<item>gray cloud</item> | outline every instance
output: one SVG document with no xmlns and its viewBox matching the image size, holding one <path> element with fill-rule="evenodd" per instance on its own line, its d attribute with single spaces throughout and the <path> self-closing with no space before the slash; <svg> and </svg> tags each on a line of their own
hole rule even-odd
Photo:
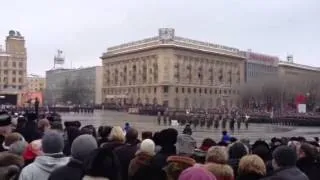
<svg viewBox="0 0 320 180">
<path fill-rule="evenodd" d="M 54 52 L 59 48 L 64 50 L 67 58 L 66 67 L 70 67 L 70 61 L 76 67 L 102 64 L 99 57 L 107 47 L 134 40 L 156 35 L 158 27 L 174 27 L 177 35 L 232 46 L 242 49 L 247 49 L 279 56 L 284 59 L 288 52 L 294 54 L 295 62 L 320 66 L 319 59 L 320 22 L 317 20 L 320 15 L 320 2 L 316 0 L 271 0 L 267 1 L 247 0 L 233 0 L 223 1 L 203 0 L 193 1 L 177 0 L 173 1 L 167 0 L 91 0 L 57 0 L 53 1 L 47 0 L 40 1 L 36 0 L 25 1 L 21 0 L 1 1 L 0 11 L 1 19 L 0 39 L 3 45 L 4 39 L 10 29 L 18 29 L 26 38 L 29 57 L 28 69 L 29 73 L 44 74 L 44 71 L 52 67 Z"/>
</svg>

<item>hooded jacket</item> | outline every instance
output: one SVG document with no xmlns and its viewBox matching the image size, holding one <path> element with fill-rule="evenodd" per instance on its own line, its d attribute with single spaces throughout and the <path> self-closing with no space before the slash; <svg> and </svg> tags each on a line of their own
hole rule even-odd
<svg viewBox="0 0 320 180">
<path fill-rule="evenodd" d="M 67 157 L 60 157 L 42 156 L 38 156 L 33 163 L 30 164 L 23 169 L 20 175 L 19 180 L 43 180 L 48 179 L 48 178 L 53 171 L 59 167 L 60 167 L 67 164 L 69 162 L 69 158 Z"/>
</svg>

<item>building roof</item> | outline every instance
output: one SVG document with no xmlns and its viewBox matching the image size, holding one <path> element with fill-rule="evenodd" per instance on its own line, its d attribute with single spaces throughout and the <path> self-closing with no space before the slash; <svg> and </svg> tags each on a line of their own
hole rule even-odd
<svg viewBox="0 0 320 180">
<path fill-rule="evenodd" d="M 141 50 L 158 47 L 178 47 L 197 50 L 214 53 L 237 57 L 244 58 L 244 54 L 240 52 L 240 50 L 236 48 L 226 46 L 212 43 L 204 42 L 187 38 L 176 36 L 174 34 L 174 29 L 162 28 L 164 29 L 159 29 L 159 35 L 141 40 L 131 42 L 108 48 L 106 53 L 103 53 L 102 58 L 111 55 L 121 54 Z M 168 31 L 167 34 L 163 34 L 163 31 Z"/>
<path fill-rule="evenodd" d="M 279 66 L 284 66 L 297 68 L 306 70 L 315 71 L 319 71 L 320 73 L 320 67 L 315 67 L 306 65 L 300 64 L 295 63 L 286 61 L 279 61 Z"/>
</svg>

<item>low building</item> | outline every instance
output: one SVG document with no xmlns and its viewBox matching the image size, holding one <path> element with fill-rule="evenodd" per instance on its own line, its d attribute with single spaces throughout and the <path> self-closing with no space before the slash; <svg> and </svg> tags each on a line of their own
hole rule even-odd
<svg viewBox="0 0 320 180">
<path fill-rule="evenodd" d="M 32 74 L 27 77 L 27 91 L 32 92 L 39 92 L 39 91 L 41 92 L 45 90 L 46 85 L 46 81 L 45 77 L 43 77 L 36 75 L 35 75 Z"/>
<path fill-rule="evenodd" d="M 102 80 L 102 66 L 96 66 L 95 67 L 91 67 L 75 69 L 55 69 L 46 71 L 46 83 L 45 98 L 45 103 L 50 105 L 59 104 L 101 104 L 102 96 L 101 98 Z"/>
</svg>

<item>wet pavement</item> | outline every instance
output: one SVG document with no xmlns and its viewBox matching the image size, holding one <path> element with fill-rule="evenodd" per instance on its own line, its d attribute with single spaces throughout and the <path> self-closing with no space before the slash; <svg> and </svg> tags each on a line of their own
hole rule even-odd
<svg viewBox="0 0 320 180">
<path fill-rule="evenodd" d="M 83 126 L 91 124 L 97 127 L 104 125 L 115 126 L 119 126 L 124 127 L 125 122 L 129 122 L 131 126 L 137 129 L 140 133 L 143 131 L 150 131 L 155 132 L 165 128 L 171 127 L 173 126 L 158 125 L 157 122 L 157 117 L 153 116 L 135 115 L 124 112 L 110 111 L 98 111 L 93 114 L 79 113 L 81 114 L 69 113 L 61 113 L 63 121 L 80 121 Z M 240 130 L 235 129 L 235 130 L 231 135 L 236 137 L 239 139 L 247 138 L 251 140 L 255 140 L 260 139 L 268 140 L 274 137 L 280 137 L 303 136 L 309 139 L 320 135 L 320 127 L 301 127 L 285 126 L 266 124 L 249 124 L 249 130 L 245 129 L 244 125 L 243 123 Z M 217 141 L 219 141 L 221 137 L 221 133 L 222 129 L 214 129 L 213 127 L 209 129 L 205 127 L 202 128 L 198 127 L 195 129 L 193 129 L 193 137 L 198 141 L 196 142 L 201 142 L 204 138 L 208 137 L 212 138 Z M 179 132 L 182 132 L 183 127 L 178 126 L 174 126 Z"/>
</svg>

